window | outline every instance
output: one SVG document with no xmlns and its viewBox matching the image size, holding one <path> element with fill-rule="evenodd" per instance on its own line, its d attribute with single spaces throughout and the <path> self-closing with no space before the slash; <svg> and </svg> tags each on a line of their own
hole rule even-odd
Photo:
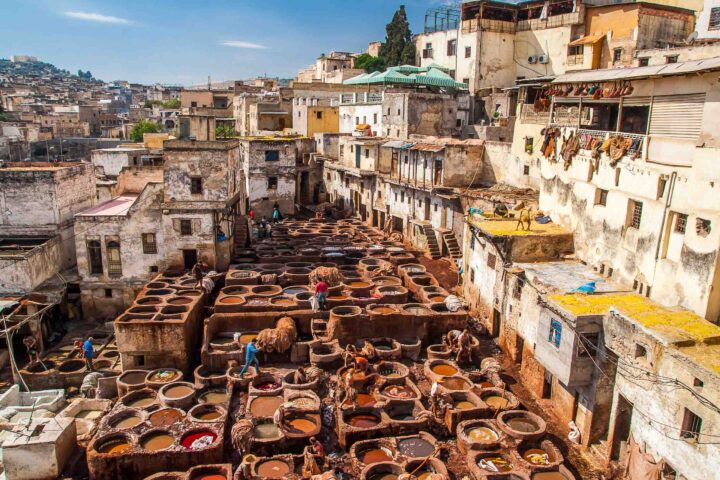
<svg viewBox="0 0 720 480">
<path fill-rule="evenodd" d="M 676 216 L 676 220 L 674 228 L 674 233 L 684 234 L 686 230 L 688 215 L 684 214 L 677 214 Z"/>
<path fill-rule="evenodd" d="M 549 332 L 548 339 L 549 342 L 555 345 L 556 348 L 559 348 L 561 340 L 562 330 L 562 324 L 557 320 L 551 319 Z"/>
<path fill-rule="evenodd" d="M 270 176 L 267 180 L 267 188 L 270 189 L 277 189 L 278 181 L 278 177 L 274 176 Z"/>
<path fill-rule="evenodd" d="M 114 241 L 109 241 L 106 246 L 107 254 L 108 270 L 108 274 L 112 276 L 117 276 L 122 275 L 122 265 L 120 253 L 120 246 L 118 242 Z"/>
<path fill-rule="evenodd" d="M 401 191 L 401 202 L 404 202 L 405 200 L 405 195 L 404 191 Z"/>
<path fill-rule="evenodd" d="M 191 103 L 191 107 L 197 107 L 197 103 L 196 101 L 192 101 Z"/>
<path fill-rule="evenodd" d="M 377 122 L 377 113 L 374 113 L 373 116 L 373 123 L 376 124 Z"/>
<path fill-rule="evenodd" d="M 523 168 L 523 175 L 528 176 L 530 173 L 530 169 L 529 165 L 524 165 Z"/>
<path fill-rule="evenodd" d="M 112 298 L 113 295 L 112 290 L 112 289 L 107 288 L 105 289 L 104 290 L 104 296 L 107 298 Z"/>
<path fill-rule="evenodd" d="M 629 208 L 630 216 L 628 226 L 636 229 L 640 228 L 642 213 L 642 202 L 630 200 L 629 204 Z"/>
<path fill-rule="evenodd" d="M 143 233 L 142 236 L 143 253 L 148 254 L 157 254 L 157 249 L 156 238 L 154 233 Z"/>
<path fill-rule="evenodd" d="M 317 111 L 316 114 L 316 119 L 322 119 L 323 115 L 323 112 L 321 111 Z"/>
<path fill-rule="evenodd" d="M 369 148 L 366 148 L 365 151 L 365 158 L 369 158 Z"/>
<path fill-rule="evenodd" d="M 649 57 L 642 57 L 638 59 L 638 66 L 641 67 L 648 66 L 649 64 Z"/>
<path fill-rule="evenodd" d="M 600 189 L 597 190 L 595 205 L 606 206 L 607 204 L 608 190 Z"/>
<path fill-rule="evenodd" d="M 455 56 L 456 54 L 457 44 L 457 40 L 453 39 L 447 42 L 447 55 L 450 56 Z"/>
<path fill-rule="evenodd" d="M 496 265 L 496 256 L 493 254 L 488 254 L 487 261 L 487 266 L 491 269 L 495 269 Z"/>
<path fill-rule="evenodd" d="M 102 254 L 100 241 L 93 240 L 87 242 L 88 258 L 89 269 L 91 274 L 103 274 Z"/>
<path fill-rule="evenodd" d="M 708 26 L 708 30 L 720 30 L 720 7 L 711 8 L 710 13 Z"/>
<path fill-rule="evenodd" d="M 463 78 L 462 80 L 462 84 L 463 83 L 467 85 L 470 83 L 470 79 L 468 78 Z"/>
<path fill-rule="evenodd" d="M 694 378 L 693 383 L 693 387 L 697 389 L 702 389 L 703 385 L 704 387 L 704 382 L 698 378 Z"/>
<path fill-rule="evenodd" d="M 698 442 L 702 426 L 702 419 L 687 408 L 684 408 L 684 416 L 682 424 L 682 428 L 680 434 L 681 437 L 693 443 Z"/>
<path fill-rule="evenodd" d="M 474 283 L 475 279 L 475 270 L 476 269 L 472 268 L 470 270 L 470 279 L 471 283 Z"/>
<path fill-rule="evenodd" d="M 678 55 L 671 55 L 665 57 L 666 64 L 670 64 L 677 63 L 679 58 Z"/>
<path fill-rule="evenodd" d="M 149 267 L 149 272 L 152 273 L 158 273 L 159 269 L 158 266 L 154 265 Z"/>
<path fill-rule="evenodd" d="M 279 161 L 279 151 L 275 150 L 267 150 L 269 151 L 265 151 L 265 160 L 266 162 L 273 161 Z"/>
<path fill-rule="evenodd" d="M 470 249 L 474 251 L 475 247 L 475 239 L 474 235 L 471 235 L 470 242 Z"/>
<path fill-rule="evenodd" d="M 465 49 L 465 58 L 470 58 L 471 56 L 471 48 L 470 46 L 466 46 Z"/>
<path fill-rule="evenodd" d="M 696 234 L 700 237 L 704 238 L 708 236 L 711 231 L 711 224 L 710 220 L 703 219 L 698 217 L 696 220 Z"/>
<path fill-rule="evenodd" d="M 621 60 L 622 56 L 623 49 L 621 48 L 617 48 L 613 49 L 613 62 L 618 62 Z"/>
<path fill-rule="evenodd" d="M 192 235 L 192 221 L 187 219 L 184 219 L 180 220 L 180 234 L 183 236 L 187 236 Z"/>
<path fill-rule="evenodd" d="M 635 344 L 635 349 L 634 358 L 639 359 L 637 358 L 643 359 L 647 359 L 647 350 L 644 346 L 640 344 Z"/>
<path fill-rule="evenodd" d="M 359 125 L 360 123 L 360 119 L 359 117 L 355 117 L 355 125 Z"/>
<path fill-rule="evenodd" d="M 203 179 L 200 177 L 191 177 L 191 183 L 190 187 L 191 191 L 191 194 L 202 194 L 203 192 Z"/>
</svg>

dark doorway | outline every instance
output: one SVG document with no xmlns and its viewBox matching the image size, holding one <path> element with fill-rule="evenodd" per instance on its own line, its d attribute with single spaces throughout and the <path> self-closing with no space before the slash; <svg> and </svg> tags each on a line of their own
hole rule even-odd
<svg viewBox="0 0 720 480">
<path fill-rule="evenodd" d="M 309 187 L 309 172 L 301 172 L 300 185 L 300 203 L 307 203 L 308 199 Z"/>
<path fill-rule="evenodd" d="M 521 336 L 516 336 L 515 351 L 515 362 L 518 366 L 522 364 L 523 356 L 524 344 L 524 340 Z"/>
<path fill-rule="evenodd" d="M 197 251 L 193 249 L 194 250 L 182 250 L 183 254 L 184 268 L 188 270 L 193 268 L 193 267 L 197 262 L 198 258 L 197 255 Z"/>
<path fill-rule="evenodd" d="M 543 382 L 542 399 L 550 399 L 552 396 L 552 390 L 553 378 L 551 373 L 545 372 Z"/>
<path fill-rule="evenodd" d="M 612 435 L 611 460 L 619 460 L 630 435 L 633 409 L 633 404 L 631 403 L 621 395 L 618 395 L 616 412 Z"/>
<path fill-rule="evenodd" d="M 501 328 L 501 312 L 497 309 L 493 309 L 492 324 L 492 330 L 490 333 L 493 338 L 499 337 Z"/>
</svg>

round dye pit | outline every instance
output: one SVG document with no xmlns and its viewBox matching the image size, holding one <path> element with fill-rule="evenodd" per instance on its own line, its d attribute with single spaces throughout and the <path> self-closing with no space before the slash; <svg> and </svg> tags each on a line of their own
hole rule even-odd
<svg viewBox="0 0 720 480">
<path fill-rule="evenodd" d="M 532 476 L 532 480 L 570 480 L 564 475 L 558 471 L 554 471 L 550 472 L 540 472 L 536 473 Z"/>
<path fill-rule="evenodd" d="M 350 426 L 358 428 L 371 428 L 376 426 L 380 424 L 380 419 L 374 415 L 368 414 L 360 414 L 352 414 L 347 418 L 347 422 Z"/>
<path fill-rule="evenodd" d="M 509 400 L 503 397 L 495 395 L 489 395 L 491 396 L 482 397 L 482 400 L 489 406 L 493 408 L 498 409 L 504 408 L 509 404 Z"/>
<path fill-rule="evenodd" d="M 202 474 L 195 475 L 191 477 L 191 480 L 227 480 L 227 476 L 223 474 L 215 473 L 200 473 Z"/>
<path fill-rule="evenodd" d="M 376 314 L 391 314 L 396 312 L 396 310 L 391 307 L 382 306 L 378 307 L 373 307 L 371 311 Z"/>
<path fill-rule="evenodd" d="M 471 409 L 476 407 L 476 405 L 469 401 L 465 400 L 460 400 L 455 402 L 454 401 L 453 408 L 455 409 L 462 410 L 466 410 Z"/>
<path fill-rule="evenodd" d="M 549 454 L 544 450 L 537 448 L 533 448 L 526 451 L 522 454 L 522 458 L 532 465 L 549 465 L 550 461 Z"/>
<path fill-rule="evenodd" d="M 114 417 L 110 419 L 108 423 L 112 428 L 123 429 L 129 429 L 134 427 L 138 425 L 143 422 L 143 421 L 139 414 L 131 414 L 124 412 L 114 416 Z"/>
<path fill-rule="evenodd" d="M 254 436 L 259 439 L 265 440 L 279 438 L 281 434 L 280 430 L 278 428 L 275 424 L 270 422 L 271 423 L 262 423 L 255 425 L 254 430 Z"/>
<path fill-rule="evenodd" d="M 285 462 L 278 460 L 268 460 L 260 463 L 256 466 L 256 471 L 259 477 L 263 477 L 271 479 L 282 479 L 291 472 L 290 466 Z"/>
<path fill-rule="evenodd" d="M 151 424 L 155 427 L 167 427 L 172 425 L 180 421 L 184 417 L 184 413 L 178 409 L 166 408 L 158 410 L 149 415 L 148 419 Z"/>
<path fill-rule="evenodd" d="M 142 448 L 148 451 L 155 451 L 164 450 L 174 445 L 175 439 L 172 434 L 165 432 L 154 432 L 147 434 L 140 439 L 140 444 Z"/>
<path fill-rule="evenodd" d="M 428 457 L 435 451 L 435 447 L 428 441 L 418 437 L 419 438 L 409 438 L 403 439 L 398 442 L 398 449 L 400 453 L 407 457 L 413 458 L 416 457 Z"/>
<path fill-rule="evenodd" d="M 199 399 L 201 403 L 218 404 L 224 403 L 229 400 L 229 396 L 226 390 L 210 390 L 200 395 Z"/>
<path fill-rule="evenodd" d="M 270 380 L 271 381 L 264 381 L 260 382 L 256 385 L 252 386 L 257 390 L 266 391 L 275 390 L 281 387 L 281 384 L 278 382 Z"/>
<path fill-rule="evenodd" d="M 283 396 L 268 396 L 266 397 L 257 397 L 251 401 L 249 410 L 252 415 L 256 417 L 268 417 L 273 416 L 275 412 L 284 401 Z"/>
<path fill-rule="evenodd" d="M 168 383 L 174 381 L 181 377 L 182 373 L 176 370 L 165 369 L 161 369 L 150 373 L 147 377 L 147 382 Z"/>
<path fill-rule="evenodd" d="M 242 345 L 246 345 L 250 343 L 253 339 L 257 338 L 258 334 L 258 332 L 247 332 L 242 334 L 241 334 L 239 338 L 239 343 Z"/>
<path fill-rule="evenodd" d="M 383 394 L 389 397 L 401 399 L 413 398 L 416 396 L 414 391 L 409 386 L 401 385 L 393 385 L 386 387 L 382 390 Z"/>
<path fill-rule="evenodd" d="M 486 471 L 499 472 L 507 472 L 513 470 L 513 465 L 509 461 L 502 457 L 497 455 L 489 455 L 478 459 L 478 466 L 482 469 Z"/>
<path fill-rule="evenodd" d="M 103 441 L 95 448 L 98 453 L 105 454 L 117 454 L 125 452 L 131 449 L 132 446 L 128 439 L 124 437 L 111 437 L 104 441 Z"/>
<path fill-rule="evenodd" d="M 499 435 L 495 431 L 488 427 L 475 427 L 466 431 L 467 436 L 473 441 L 477 442 L 486 443 L 490 443 L 495 442 L 499 440 Z"/>
<path fill-rule="evenodd" d="M 85 362 L 82 360 L 69 360 L 62 363 L 58 368 L 59 372 L 64 372 L 66 373 L 79 371 L 85 369 Z"/>
<path fill-rule="evenodd" d="M 285 427 L 288 432 L 295 434 L 309 434 L 317 429 L 317 424 L 316 420 L 311 417 L 303 415 L 299 415 L 285 422 Z"/>
<path fill-rule="evenodd" d="M 118 381 L 124 383 L 128 385 L 139 385 L 144 384 L 147 373 L 146 371 L 128 371 L 121 375 L 118 379 Z"/>
<path fill-rule="evenodd" d="M 237 296 L 226 296 L 219 299 L 217 303 L 226 304 L 240 304 L 244 302 L 244 298 Z"/>
<path fill-rule="evenodd" d="M 163 395 L 168 398 L 173 399 L 177 399 L 185 397 L 191 395 L 195 392 L 192 387 L 184 385 L 175 385 L 164 389 L 163 391 Z"/>
<path fill-rule="evenodd" d="M 364 393 L 358 393 L 355 398 L 354 404 L 358 406 L 367 407 L 374 406 L 376 402 L 374 397 L 372 395 Z M 353 402 L 349 399 L 345 401 L 345 405 L 352 405 Z"/>
<path fill-rule="evenodd" d="M 209 410 L 207 411 L 201 412 L 194 415 L 194 419 L 195 418 L 202 421 L 213 421 L 221 418 L 223 414 L 218 410 Z"/>
<path fill-rule="evenodd" d="M 460 391 L 469 390 L 473 385 L 463 378 L 459 377 L 442 377 L 438 383 L 443 387 L 449 390 Z"/>
<path fill-rule="evenodd" d="M 147 407 L 151 405 L 155 402 L 155 397 L 149 394 L 141 394 L 130 397 L 124 402 L 125 406 L 133 408 L 142 408 Z"/>
<path fill-rule="evenodd" d="M 207 448 L 210 444 L 214 443 L 217 438 L 217 434 L 209 430 L 203 430 L 190 433 L 184 436 L 181 441 L 182 446 L 189 450 L 199 450 L 203 448 Z"/>
<path fill-rule="evenodd" d="M 373 448 L 361 452 L 358 456 L 361 462 L 367 465 L 373 464 L 375 463 L 393 461 L 392 453 L 388 450 L 384 448 Z"/>
<path fill-rule="evenodd" d="M 508 419 L 505 423 L 511 428 L 516 431 L 524 433 L 530 433 L 534 432 L 538 430 L 538 425 L 531 420 L 524 418 L 518 417 Z"/>
<path fill-rule="evenodd" d="M 458 369 L 451 365 L 439 363 L 432 366 L 431 371 L 437 375 L 446 376 L 453 376 L 458 373 Z"/>
<path fill-rule="evenodd" d="M 74 417 L 80 419 L 85 419 L 92 420 L 97 419 L 101 417 L 103 413 L 101 410 L 91 410 L 87 409 L 89 410 L 82 410 L 75 414 Z"/>
</svg>

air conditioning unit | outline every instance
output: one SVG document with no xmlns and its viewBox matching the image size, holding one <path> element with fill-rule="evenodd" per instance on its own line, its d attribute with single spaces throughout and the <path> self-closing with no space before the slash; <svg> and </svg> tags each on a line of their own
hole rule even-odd
<svg viewBox="0 0 720 480">
<path fill-rule="evenodd" d="M 538 62 L 541 64 L 545 64 L 549 63 L 549 56 L 545 54 L 542 54 L 538 56 Z"/>
<path fill-rule="evenodd" d="M 536 55 L 532 55 L 528 57 L 528 62 L 529 64 L 533 64 L 537 63 L 538 59 Z"/>
</svg>

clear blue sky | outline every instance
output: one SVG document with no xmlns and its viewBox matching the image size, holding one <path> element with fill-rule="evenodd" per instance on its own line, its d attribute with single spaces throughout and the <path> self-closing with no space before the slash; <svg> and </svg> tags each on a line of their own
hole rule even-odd
<svg viewBox="0 0 720 480">
<path fill-rule="evenodd" d="M 369 41 L 385 39 L 385 25 L 401 3 L 406 5 L 413 32 L 421 32 L 426 8 L 442 5 L 447 0 L 368 0 L 358 1 L 334 0 L 0 0 L 0 59 L 15 54 L 28 54 L 74 72 L 78 69 L 89 70 L 97 77 L 107 81 L 121 79 L 146 83 L 156 82 L 186 84 L 204 82 L 210 74 L 214 80 L 229 80 L 267 74 L 271 76 L 292 77 L 300 69 L 313 62 L 320 53 L 332 51 L 363 51 Z"/>
</svg>

